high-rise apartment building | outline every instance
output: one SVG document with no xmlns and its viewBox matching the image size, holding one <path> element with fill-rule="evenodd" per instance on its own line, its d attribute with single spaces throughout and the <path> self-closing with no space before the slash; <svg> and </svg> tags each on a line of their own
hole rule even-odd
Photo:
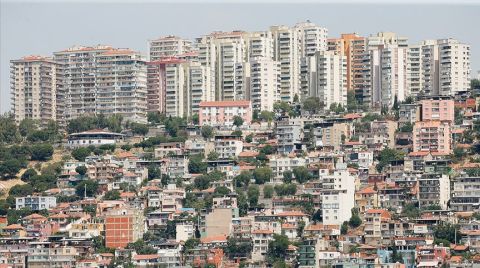
<svg viewBox="0 0 480 268">
<path fill-rule="evenodd" d="M 210 70 L 211 74 L 211 86 L 215 93 L 215 100 L 242 100 L 246 99 L 243 91 L 237 92 L 236 89 L 238 89 L 237 83 L 244 83 L 236 80 L 235 69 L 238 65 L 247 61 L 247 44 L 246 39 L 247 33 L 240 31 L 234 31 L 232 32 L 215 32 L 197 39 L 197 45 L 199 53 L 198 58 L 199 62 Z"/>
<path fill-rule="evenodd" d="M 295 95 L 302 98 L 300 74 L 302 58 L 312 56 L 318 51 L 325 51 L 327 48 L 327 29 L 318 26 L 309 22 L 297 23 L 294 27 L 280 26 L 273 26 L 269 29 L 272 33 L 274 42 L 274 60 L 280 62 L 280 92 L 282 101 L 293 101 Z"/>
<path fill-rule="evenodd" d="M 280 100 L 280 69 L 278 62 L 264 58 L 250 60 L 250 84 L 249 88 L 250 92 L 250 99 L 252 103 L 253 110 L 262 111 L 273 111 L 274 103 Z"/>
<path fill-rule="evenodd" d="M 261 58 L 274 59 L 274 42 L 272 32 L 268 31 L 263 31 L 261 32 L 253 32 L 249 33 L 247 37 L 248 47 L 247 46 L 248 52 L 248 59 Z"/>
<path fill-rule="evenodd" d="M 407 50 L 406 61 L 406 76 L 407 82 L 406 86 L 409 93 L 409 95 L 415 96 L 419 95 L 423 88 L 423 81 L 422 77 L 423 73 L 422 62 L 422 46 L 418 45 L 409 45 Z"/>
<path fill-rule="evenodd" d="M 303 95 L 309 96 L 318 97 L 323 104 L 323 106 L 327 109 L 334 103 L 345 106 L 347 102 L 347 68 L 346 57 L 341 53 L 334 51 L 317 51 L 314 56 L 305 58 L 302 62 L 301 71 L 301 82 L 303 93 Z"/>
<path fill-rule="evenodd" d="M 113 50 L 111 46 L 100 46 L 88 47 L 78 46 L 54 53 L 54 61 L 58 64 L 57 75 L 57 119 L 62 123 L 83 115 L 91 115 L 96 114 L 96 84 L 97 86 L 96 75 L 97 66 L 96 62 L 97 56 L 108 51 Z"/>
<path fill-rule="evenodd" d="M 50 58 L 35 56 L 28 56 L 20 59 L 11 61 L 11 89 L 12 111 L 15 117 L 15 121 L 18 123 L 26 118 L 37 120 L 42 124 L 46 124 L 50 120 L 56 120 L 57 111 L 56 98 L 56 63 Z"/>
<path fill-rule="evenodd" d="M 301 22 L 296 24 L 294 28 L 298 33 L 301 51 L 301 57 L 305 57 L 312 56 L 318 51 L 323 51 L 327 50 L 327 42 L 328 30 L 325 28 L 314 24 L 309 21 L 305 22 Z"/>
<path fill-rule="evenodd" d="M 465 91 L 469 88 L 470 74 L 470 46 L 462 43 L 454 39 L 441 39 L 439 40 L 427 40 L 423 41 L 418 45 L 413 45 L 409 46 L 409 50 L 408 63 L 407 67 L 409 88 L 412 95 L 420 95 L 435 96 L 439 95 L 446 96 L 452 96 L 459 92 Z M 416 79 L 419 75 L 420 79 Z"/>
<path fill-rule="evenodd" d="M 75 47 L 62 51 L 53 53 L 58 67 L 57 76 L 57 118 L 62 122 L 84 115 L 103 114 L 107 115 L 120 114 L 127 120 L 138 122 L 146 122 L 146 115 L 147 103 L 146 99 L 147 91 L 147 71 L 146 62 L 139 53 L 126 49 L 115 49 L 109 46 L 98 46 L 94 47 Z"/>
<path fill-rule="evenodd" d="M 273 33 L 274 43 L 274 52 L 275 50 L 274 60 L 280 62 L 280 92 L 282 101 L 293 101 L 295 95 L 301 97 L 300 86 L 300 81 L 299 77 L 300 71 L 300 65 L 301 51 L 299 41 L 298 31 L 286 26 L 274 26 L 269 29 Z"/>
<path fill-rule="evenodd" d="M 151 40 L 149 42 L 150 57 L 150 61 L 156 61 L 160 60 L 165 57 L 177 56 L 192 51 L 192 42 L 189 40 L 187 40 L 176 36 L 170 35 L 169 36 L 161 37 L 157 39 Z"/>
<path fill-rule="evenodd" d="M 336 38 L 328 39 L 328 51 L 335 51 L 346 57 L 347 75 L 347 89 L 350 90 L 363 91 L 362 86 L 365 82 L 366 77 L 365 74 L 369 72 L 368 56 L 366 46 L 366 38 L 359 36 L 355 33 L 348 34 L 341 34 L 341 38 Z"/>
<path fill-rule="evenodd" d="M 96 114 L 113 115 L 121 115 L 126 120 L 134 122 L 146 123 L 147 101 L 147 68 L 145 59 L 139 53 L 129 50 L 110 50 L 97 56 L 96 63 L 97 67 L 95 72 L 96 80 L 95 110 Z"/>
</svg>

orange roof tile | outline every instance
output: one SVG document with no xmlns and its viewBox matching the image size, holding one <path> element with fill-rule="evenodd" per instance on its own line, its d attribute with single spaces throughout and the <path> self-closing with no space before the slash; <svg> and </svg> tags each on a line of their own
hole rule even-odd
<svg viewBox="0 0 480 268">
<path fill-rule="evenodd" d="M 226 235 L 216 235 L 218 236 L 213 236 L 202 238 L 200 239 L 201 243 L 211 243 L 222 242 L 226 242 L 227 240 L 227 239 Z"/>
<path fill-rule="evenodd" d="M 25 228 L 19 224 L 12 224 L 10 225 L 9 225 L 3 228 L 5 230 L 22 230 Z"/>
</svg>

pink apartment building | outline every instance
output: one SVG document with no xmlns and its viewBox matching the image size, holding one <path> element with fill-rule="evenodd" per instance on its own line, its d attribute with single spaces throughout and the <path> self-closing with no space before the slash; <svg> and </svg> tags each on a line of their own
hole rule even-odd
<svg viewBox="0 0 480 268">
<path fill-rule="evenodd" d="M 234 116 L 239 116 L 243 118 L 245 124 L 251 124 L 252 118 L 252 106 L 250 101 L 213 101 L 209 102 L 201 102 L 199 105 L 200 110 L 199 113 L 199 122 L 200 126 L 205 125 L 221 125 L 232 126 Z"/>
<path fill-rule="evenodd" d="M 421 113 L 422 121 L 436 120 L 454 122 L 454 100 L 444 99 L 433 99 L 429 100 L 421 100 Z"/>
<path fill-rule="evenodd" d="M 418 151 L 424 151 L 443 152 L 448 154 L 451 153 L 451 137 L 450 122 L 446 121 L 419 121 L 415 123 L 413 131 L 413 150 L 417 152 Z"/>
</svg>

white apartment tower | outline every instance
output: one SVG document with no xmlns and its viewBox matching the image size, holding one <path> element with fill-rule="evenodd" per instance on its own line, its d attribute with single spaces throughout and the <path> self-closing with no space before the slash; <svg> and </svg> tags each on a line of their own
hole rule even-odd
<svg viewBox="0 0 480 268">
<path fill-rule="evenodd" d="M 269 31 L 262 32 L 255 32 L 249 33 L 247 37 L 248 41 L 248 59 L 262 58 L 273 59 L 274 57 L 274 42 L 272 33 Z"/>
<path fill-rule="evenodd" d="M 409 45 L 407 51 L 407 60 L 406 64 L 407 64 L 406 68 L 407 90 L 410 94 L 410 95 L 415 96 L 419 95 L 422 90 L 423 86 L 423 82 L 422 75 L 423 77 L 422 58 L 422 46 L 418 45 Z"/>
<path fill-rule="evenodd" d="M 286 26 L 272 26 L 270 29 L 273 35 L 274 41 L 274 60 L 280 63 L 280 87 L 281 101 L 292 102 L 296 94 L 299 98 L 301 94 L 300 89 L 300 70 L 301 48 L 299 38 L 299 31 Z"/>
<path fill-rule="evenodd" d="M 12 79 L 11 80 L 11 89 L 12 111 L 15 117 L 15 121 L 18 123 L 26 118 L 37 120 L 42 124 L 46 124 L 50 120 L 56 120 L 56 63 L 50 58 L 38 56 L 28 56 L 17 60 L 12 60 L 10 65 Z"/>
<path fill-rule="evenodd" d="M 200 102 L 214 100 L 213 92 L 209 91 L 211 87 L 210 82 L 209 69 L 197 62 L 191 62 L 179 60 L 170 62 L 165 65 L 165 112 L 167 116 L 180 116 L 178 117 L 190 116 L 199 112 L 199 106 Z"/>
<path fill-rule="evenodd" d="M 410 94 L 407 91 L 407 53 L 408 47 L 406 38 L 400 37 L 394 33 L 382 32 L 368 38 L 368 43 L 370 54 L 372 91 L 370 105 L 377 107 L 384 107 L 391 108 L 395 100 L 402 101 Z"/>
<path fill-rule="evenodd" d="M 327 51 L 327 43 L 328 29 L 318 26 L 308 21 L 306 22 L 297 23 L 294 27 L 298 32 L 299 39 L 301 51 L 301 57 L 305 57 L 312 56 L 318 51 Z"/>
<path fill-rule="evenodd" d="M 97 83 L 96 78 L 97 63 L 96 62 L 97 56 L 113 49 L 112 47 L 99 45 L 94 47 L 77 46 L 61 51 L 54 53 L 54 59 L 57 64 L 57 119 L 62 123 L 78 117 L 82 115 L 91 115 L 96 114 L 96 87 Z"/>
<path fill-rule="evenodd" d="M 453 95 L 456 93 L 468 90 L 470 87 L 470 46 L 459 42 L 458 40 L 450 39 L 437 40 L 439 48 L 439 95 Z"/>
<path fill-rule="evenodd" d="M 317 51 L 314 56 L 306 57 L 302 60 L 301 71 L 301 83 L 303 96 L 307 96 L 318 97 L 323 104 L 326 110 L 334 103 L 343 105 L 344 107 L 347 103 L 347 59 L 342 53 L 334 51 Z"/>
<path fill-rule="evenodd" d="M 120 114 L 127 120 L 138 122 L 146 122 L 146 115 L 147 103 L 146 99 L 147 91 L 147 71 L 146 62 L 139 53 L 123 49 L 115 49 L 109 46 L 97 46 L 95 47 L 75 47 L 62 51 L 54 53 L 54 59 L 57 64 L 57 119 L 62 123 L 83 115 L 103 114 L 107 115 Z"/>
<path fill-rule="evenodd" d="M 197 39 L 198 55 L 198 59 L 202 66 L 210 68 L 211 74 L 211 86 L 215 93 L 215 100 L 242 100 L 247 99 L 243 91 L 236 93 L 237 83 L 243 83 L 243 81 L 236 81 L 235 69 L 238 65 L 247 61 L 247 45 L 245 37 L 247 34 L 241 31 L 235 31 L 231 32 L 215 32 Z"/>
<path fill-rule="evenodd" d="M 320 101 L 323 103 L 325 108 L 329 108 L 331 104 L 335 103 L 344 106 L 347 104 L 347 74 L 346 57 L 340 54 L 333 52 L 319 51 L 315 53 L 316 63 L 316 86 L 314 96 L 319 97 Z"/>
<path fill-rule="evenodd" d="M 156 61 L 160 60 L 165 57 L 177 56 L 188 52 L 192 51 L 192 41 L 188 40 L 175 36 L 169 35 L 170 36 L 161 37 L 157 39 L 149 41 L 150 61 Z"/>
<path fill-rule="evenodd" d="M 278 62 L 264 58 L 250 60 L 250 84 L 249 88 L 250 92 L 250 98 L 253 110 L 262 111 L 273 111 L 273 107 L 274 103 L 280 100 L 280 89 L 279 85 L 280 73 L 280 68 Z"/>
<path fill-rule="evenodd" d="M 97 67 L 95 72 L 96 78 L 96 114 L 114 115 L 114 114 L 123 116 L 124 120 L 136 122 L 146 123 L 147 103 L 147 68 L 145 59 L 139 53 L 129 50 L 110 50 L 97 56 L 96 63 Z"/>
<path fill-rule="evenodd" d="M 436 96 L 440 95 L 447 96 L 452 96 L 459 92 L 462 92 L 468 89 L 470 85 L 470 46 L 462 43 L 454 39 L 441 39 L 439 40 L 427 40 L 423 41 L 418 45 L 409 46 L 409 52 L 407 68 L 409 87 L 412 95 L 416 95 L 419 93 L 429 96 Z M 418 68 L 416 68 L 418 60 L 420 63 Z M 417 82 L 417 74 L 421 76 Z M 417 54 L 419 49 L 420 55 Z"/>
</svg>

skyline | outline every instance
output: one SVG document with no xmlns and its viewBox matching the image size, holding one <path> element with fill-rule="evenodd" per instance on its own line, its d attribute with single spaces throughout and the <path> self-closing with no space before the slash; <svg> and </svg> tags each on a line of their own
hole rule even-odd
<svg viewBox="0 0 480 268">
<path fill-rule="evenodd" d="M 277 4 L 273 6 L 268 4 L 188 4 L 144 3 L 140 5 L 125 3 L 112 6 L 105 2 L 99 3 L 58 3 L 36 4 L 2 2 L 0 38 L 0 112 L 7 112 L 10 108 L 9 61 L 29 55 L 52 56 L 53 52 L 77 45 L 89 46 L 103 44 L 140 51 L 144 56 L 148 56 L 148 41 L 164 35 L 175 35 L 190 39 L 216 31 L 229 31 L 233 30 L 256 31 L 267 30 L 270 25 L 293 25 L 298 22 L 309 20 L 329 30 L 329 38 L 337 37 L 342 33 L 355 32 L 364 36 L 383 31 L 392 31 L 409 38 L 409 44 L 414 44 L 425 39 L 455 38 L 462 42 L 471 45 L 471 55 L 472 76 L 476 76 L 480 68 L 480 37 L 474 32 L 475 15 L 480 9 L 480 5 L 401 5 L 355 4 L 351 5 L 339 4 Z M 167 22 L 178 20 L 178 13 L 188 18 L 187 22 L 183 21 L 172 25 Z M 50 34 L 43 30 L 59 21 L 66 21 L 50 29 L 57 30 Z M 130 19 L 122 19 L 133 12 L 137 14 Z M 157 10 L 167 9 L 159 18 Z M 32 24 L 39 16 L 43 16 L 42 21 Z M 85 23 L 85 15 L 88 11 L 91 17 Z M 343 11 L 343 16 L 337 17 L 337 10 Z M 418 28 L 418 20 L 423 18 L 423 24 Z M 68 27 L 79 30 L 67 32 Z M 403 14 L 409 14 L 408 21 L 402 20 L 406 18 Z M 377 25 L 376 21 L 383 21 L 384 25 Z M 74 5 L 75 13 L 68 12 Z M 369 12 L 377 15 L 377 17 L 368 16 Z M 244 19 L 247 13 L 250 19 Z M 443 19 L 448 15 L 450 20 Z M 424 12 L 428 9 L 432 14 Z M 114 20 L 114 24 L 107 23 Z M 359 14 L 362 20 L 358 21 Z M 18 32 L 28 33 L 23 35 Z"/>
</svg>

